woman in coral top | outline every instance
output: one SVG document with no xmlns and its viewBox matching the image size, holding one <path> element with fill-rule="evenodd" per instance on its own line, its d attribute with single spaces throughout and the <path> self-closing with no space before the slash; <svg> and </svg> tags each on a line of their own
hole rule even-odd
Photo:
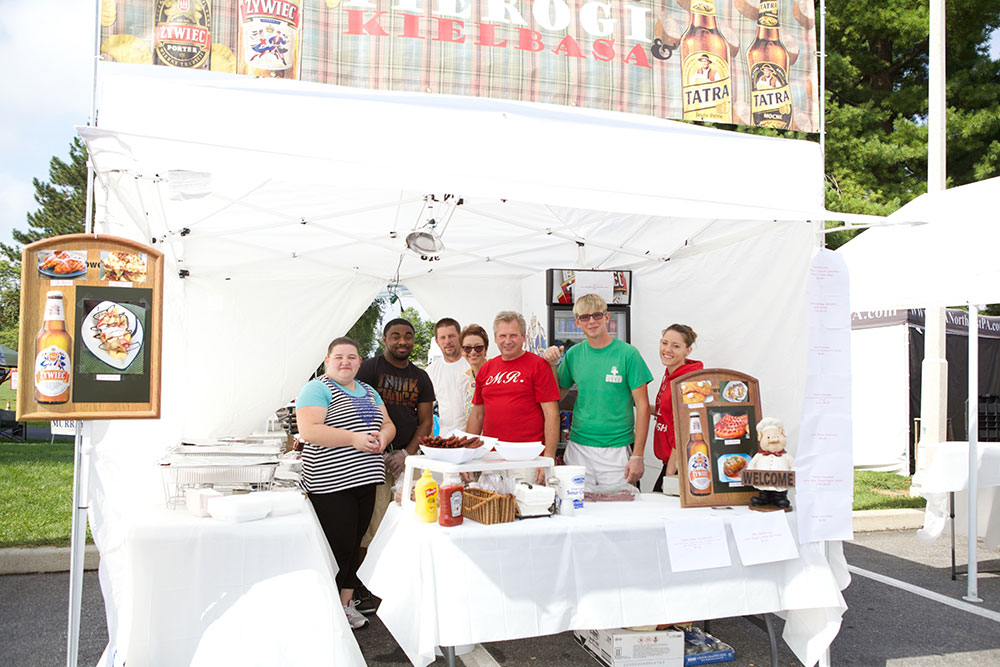
<svg viewBox="0 0 1000 667">
<path fill-rule="evenodd" d="M 665 373 L 659 390 L 657 394 L 653 414 L 655 421 L 653 440 L 654 453 L 664 464 L 653 488 L 653 492 L 661 492 L 664 475 L 677 476 L 677 455 L 675 443 L 674 422 L 670 385 L 675 378 L 702 369 L 703 363 L 688 358 L 697 336 L 691 327 L 681 324 L 673 324 L 662 332 L 659 347 L 660 362 L 665 366 Z"/>
</svg>

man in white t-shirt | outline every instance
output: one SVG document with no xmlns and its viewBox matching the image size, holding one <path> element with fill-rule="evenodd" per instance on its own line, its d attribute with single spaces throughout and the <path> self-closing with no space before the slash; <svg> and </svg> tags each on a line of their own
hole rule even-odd
<svg viewBox="0 0 1000 667">
<path fill-rule="evenodd" d="M 466 395 L 471 378 L 467 371 L 471 368 L 462 355 L 459 343 L 460 324 L 452 318 L 443 318 L 435 324 L 434 332 L 435 340 L 444 357 L 435 359 L 427 368 L 427 372 L 431 379 L 438 405 L 439 431 L 443 436 L 455 429 L 465 431 L 467 416 L 465 408 Z"/>
</svg>

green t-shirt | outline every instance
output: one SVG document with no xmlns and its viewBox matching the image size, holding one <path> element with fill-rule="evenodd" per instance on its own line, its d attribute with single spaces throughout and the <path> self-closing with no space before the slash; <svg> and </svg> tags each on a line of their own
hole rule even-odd
<svg viewBox="0 0 1000 667">
<path fill-rule="evenodd" d="M 578 393 L 573 413 L 569 438 L 580 445 L 596 447 L 618 447 L 634 444 L 634 411 L 633 390 L 650 382 L 654 378 L 635 346 L 615 338 L 609 346 L 595 350 L 586 341 L 576 344 L 566 352 L 558 368 L 558 380 L 561 388 L 570 388 L 575 382 Z"/>
</svg>

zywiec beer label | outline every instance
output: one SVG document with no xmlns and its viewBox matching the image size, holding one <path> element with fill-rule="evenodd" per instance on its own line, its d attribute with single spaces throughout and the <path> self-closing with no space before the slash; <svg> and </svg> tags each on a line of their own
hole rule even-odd
<svg viewBox="0 0 1000 667">
<path fill-rule="evenodd" d="M 732 121 L 730 67 L 727 60 L 713 53 L 700 51 L 689 54 L 681 64 L 682 76 L 683 115 L 685 120 L 699 120 L 728 123 Z"/>
<path fill-rule="evenodd" d="M 47 397 L 54 398 L 66 392 L 70 383 L 70 358 L 68 352 L 55 345 L 51 345 L 39 351 L 35 363 L 35 387 L 40 394 Z"/>
<path fill-rule="evenodd" d="M 698 451 L 691 456 L 688 463 L 688 473 L 691 486 L 695 489 L 700 490 L 707 490 L 711 483 L 711 469 L 709 457 L 704 452 Z"/>
<path fill-rule="evenodd" d="M 778 63 L 758 62 L 752 65 L 750 73 L 751 89 L 751 111 L 753 125 L 781 129 L 786 129 L 790 124 L 792 112 L 791 94 L 785 70 Z"/>
<path fill-rule="evenodd" d="M 154 44 L 155 64 L 196 69 L 208 69 L 211 50 L 211 7 L 208 0 L 156 0 L 154 7 L 155 24 L 154 33 Z"/>
<path fill-rule="evenodd" d="M 241 71 L 252 70 L 262 70 L 275 73 L 293 69 L 295 58 L 295 50 L 301 18 L 300 4 L 283 0 L 239 0 L 240 27 L 243 47 L 239 55 Z"/>
</svg>

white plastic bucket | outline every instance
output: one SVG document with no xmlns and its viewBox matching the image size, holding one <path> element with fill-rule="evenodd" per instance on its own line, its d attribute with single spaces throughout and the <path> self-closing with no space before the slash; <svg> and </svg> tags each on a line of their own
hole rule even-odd
<svg viewBox="0 0 1000 667">
<path fill-rule="evenodd" d="M 565 515 L 571 515 L 583 509 L 585 477 L 585 466 L 564 465 L 553 467 L 553 473 L 559 482 L 559 489 L 557 497 L 557 504 L 559 513 Z"/>
</svg>

